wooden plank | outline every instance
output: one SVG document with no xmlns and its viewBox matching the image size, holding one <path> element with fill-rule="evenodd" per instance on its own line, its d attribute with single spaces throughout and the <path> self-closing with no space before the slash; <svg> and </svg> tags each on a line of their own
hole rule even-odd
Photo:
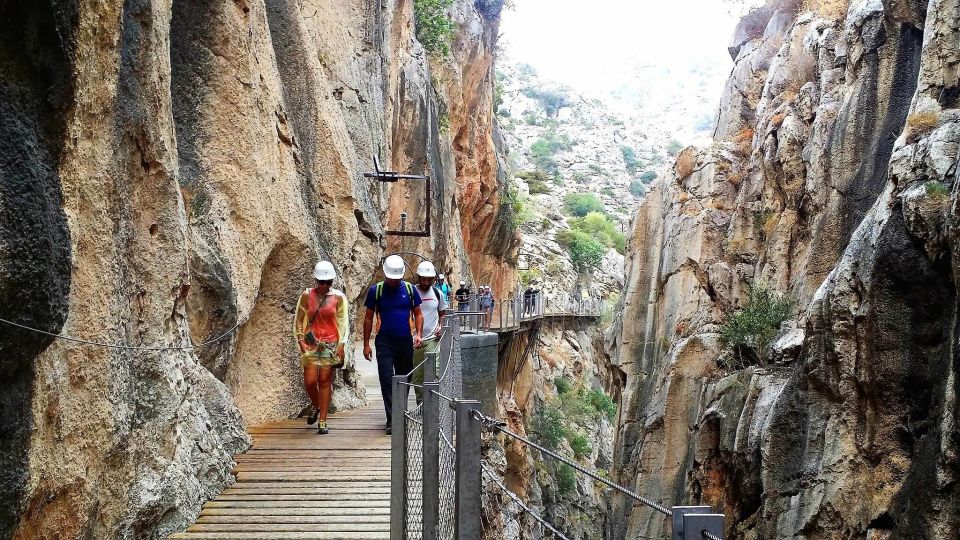
<svg viewBox="0 0 960 540">
<path fill-rule="evenodd" d="M 352 509 L 367 508 L 381 508 L 385 506 L 389 506 L 386 499 L 376 500 L 351 500 L 345 505 L 343 500 L 272 500 L 264 501 L 246 500 L 228 501 L 219 499 L 205 503 L 204 508 L 320 508 L 348 508 Z"/>
<path fill-rule="evenodd" d="M 289 524 L 254 524 L 250 523 L 238 524 L 196 524 L 190 527 L 186 532 L 352 532 L 365 532 L 384 531 L 389 532 L 389 523 L 328 523 L 319 522 L 315 523 Z"/>
<path fill-rule="evenodd" d="M 314 507 L 310 508 L 205 508 L 201 510 L 201 516 L 222 515 L 284 515 L 288 516 L 297 515 L 310 516 L 351 515 L 355 516 L 378 515 L 389 515 L 389 507 L 356 509 L 339 507 L 331 508 Z"/>
<path fill-rule="evenodd" d="M 353 501 L 370 501 L 389 500 L 389 492 L 381 493 L 358 492 L 352 493 L 330 493 L 324 490 L 311 494 L 286 494 L 282 493 L 236 494 L 224 493 L 217 497 L 214 502 L 219 501 L 342 501 L 344 507 L 353 507 Z"/>
<path fill-rule="evenodd" d="M 267 515 L 263 516 L 238 515 L 209 515 L 198 518 L 197 523 L 263 524 L 300 524 L 304 523 L 311 524 L 318 521 L 318 516 L 304 516 L 300 515 L 292 516 Z M 342 516 L 323 516 L 322 521 L 329 524 L 352 523 L 361 520 L 366 523 L 380 523 L 389 524 L 389 515 L 369 515 L 365 516 L 349 515 Z"/>
<path fill-rule="evenodd" d="M 271 488 L 281 488 L 285 489 L 304 488 L 317 489 L 323 487 L 331 489 L 338 487 L 349 488 L 357 488 L 368 487 L 372 488 L 383 487 L 389 488 L 389 481 L 381 480 L 379 481 L 365 481 L 361 482 L 347 481 L 332 481 L 324 482 L 322 485 L 315 482 L 266 482 L 262 481 L 252 482 L 239 482 L 232 485 L 229 489 L 239 488 L 246 489 Z"/>
<path fill-rule="evenodd" d="M 334 532 L 287 532 L 283 533 L 271 534 L 268 538 L 288 540 L 390 540 L 389 532 L 354 532 L 350 533 Z M 264 540 L 264 533 L 260 532 L 186 532 L 173 534 L 169 538 L 177 540 Z"/>
</svg>

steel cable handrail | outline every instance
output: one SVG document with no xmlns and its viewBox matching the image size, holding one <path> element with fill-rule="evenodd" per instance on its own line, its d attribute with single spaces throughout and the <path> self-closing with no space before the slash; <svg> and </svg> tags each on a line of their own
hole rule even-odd
<svg viewBox="0 0 960 540">
<path fill-rule="evenodd" d="M 112 344 L 78 338 L 67 335 L 50 332 L 0 318 L 0 322 L 12 326 L 36 333 L 67 341 L 106 348 L 139 351 L 184 351 L 197 349 L 220 341 L 232 334 L 241 326 L 242 322 L 238 321 L 231 329 L 217 337 L 205 341 L 195 345 L 183 346 L 164 346 L 160 347 L 150 346 L 134 346 L 122 344 Z"/>
<path fill-rule="evenodd" d="M 479 410 L 473 410 L 474 417 L 486 428 L 502 433 L 537 449 L 547 455 L 572 467 L 579 472 L 620 492 L 662 513 L 667 516 L 672 516 L 673 512 L 664 506 L 609 480 L 554 452 L 541 446 L 530 440 L 505 428 L 504 423 L 484 415 Z"/>
<path fill-rule="evenodd" d="M 542 525 L 550 530 L 554 535 L 562 540 L 569 540 L 569 538 L 559 531 L 526 505 L 519 497 L 503 484 L 490 468 L 485 464 L 481 462 L 481 469 L 488 474 L 493 482 L 525 512 Z"/>
</svg>

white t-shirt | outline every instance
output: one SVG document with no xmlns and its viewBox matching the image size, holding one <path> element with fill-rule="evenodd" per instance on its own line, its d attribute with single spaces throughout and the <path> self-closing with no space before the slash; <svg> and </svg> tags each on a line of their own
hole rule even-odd
<svg viewBox="0 0 960 540">
<path fill-rule="evenodd" d="M 420 306 L 423 319 L 423 338 L 426 340 L 433 338 L 438 329 L 439 323 L 439 313 L 448 309 L 447 303 L 442 294 L 438 296 L 434 287 L 432 286 L 426 293 L 417 286 L 417 291 L 421 297 L 422 303 Z"/>
</svg>

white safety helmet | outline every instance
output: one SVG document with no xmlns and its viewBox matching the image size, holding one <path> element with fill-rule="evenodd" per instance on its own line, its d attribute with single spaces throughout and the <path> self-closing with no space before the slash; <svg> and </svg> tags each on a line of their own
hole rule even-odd
<svg viewBox="0 0 960 540">
<path fill-rule="evenodd" d="M 336 273 L 332 264 L 328 261 L 320 261 L 315 266 L 313 274 L 316 279 L 321 281 L 334 280 L 336 277 Z"/>
<path fill-rule="evenodd" d="M 444 273 L 443 275 L 442 273 L 438 275 L 438 278 L 441 280 L 445 279 Z"/>
<path fill-rule="evenodd" d="M 464 281 L 460 281 L 460 285 L 463 286 L 467 285 L 466 284 L 466 282 Z"/>
<path fill-rule="evenodd" d="M 423 261 L 417 266 L 416 274 L 421 277 L 436 277 L 436 271 L 434 266 L 431 262 L 427 261 Z"/>
<path fill-rule="evenodd" d="M 405 272 L 405 264 L 402 258 L 397 255 L 391 255 L 384 260 L 383 267 L 383 271 L 386 278 L 391 279 L 403 279 Z"/>
</svg>

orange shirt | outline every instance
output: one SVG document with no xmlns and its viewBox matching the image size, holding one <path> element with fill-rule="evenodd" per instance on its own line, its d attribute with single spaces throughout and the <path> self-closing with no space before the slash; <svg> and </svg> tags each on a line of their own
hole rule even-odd
<svg viewBox="0 0 960 540">
<path fill-rule="evenodd" d="M 313 317 L 313 322 L 310 328 L 318 341 L 330 343 L 338 343 L 340 339 L 339 331 L 337 325 L 337 315 L 339 304 L 342 300 L 338 295 L 332 294 L 326 295 L 322 302 L 313 288 L 311 292 L 307 298 L 307 318 Z"/>
</svg>

